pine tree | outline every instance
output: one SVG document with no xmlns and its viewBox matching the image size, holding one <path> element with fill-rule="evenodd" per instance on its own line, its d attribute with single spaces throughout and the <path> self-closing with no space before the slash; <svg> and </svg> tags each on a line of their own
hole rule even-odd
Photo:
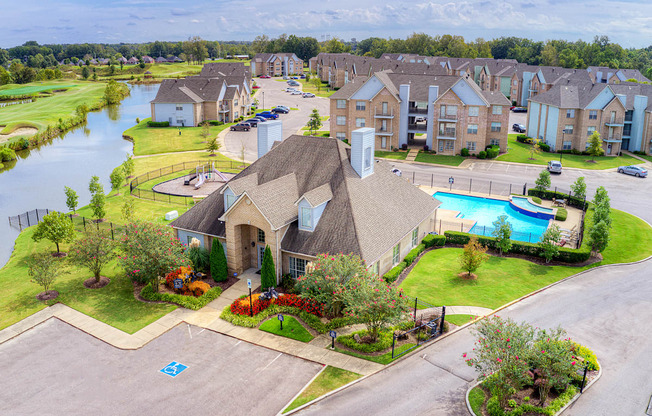
<svg viewBox="0 0 652 416">
<path fill-rule="evenodd" d="M 210 256 L 210 272 L 213 279 L 217 282 L 225 281 L 228 280 L 227 260 L 225 256 L 223 247 L 219 239 L 215 238 L 213 240 Z"/>
<path fill-rule="evenodd" d="M 277 282 L 276 277 L 275 267 L 270 247 L 267 245 L 264 253 L 261 270 L 261 285 L 263 290 L 271 287 L 275 287 Z"/>
</svg>

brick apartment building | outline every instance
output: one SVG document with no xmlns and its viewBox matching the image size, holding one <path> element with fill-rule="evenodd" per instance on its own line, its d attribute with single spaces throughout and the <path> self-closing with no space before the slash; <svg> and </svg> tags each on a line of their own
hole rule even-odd
<svg viewBox="0 0 652 416">
<path fill-rule="evenodd" d="M 259 76 L 263 75 L 272 76 L 280 76 L 299 75 L 303 74 L 303 61 L 297 57 L 294 53 L 257 53 L 251 61 L 250 65 L 253 76 Z"/>
</svg>

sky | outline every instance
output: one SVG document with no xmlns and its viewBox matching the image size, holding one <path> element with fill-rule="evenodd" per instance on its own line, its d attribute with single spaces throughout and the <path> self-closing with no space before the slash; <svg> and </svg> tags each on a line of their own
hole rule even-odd
<svg viewBox="0 0 652 416">
<path fill-rule="evenodd" d="M 0 0 L 2 23 L 0 27 L 0 47 L 9 48 L 33 39 L 41 43 L 137 43 L 157 40 L 178 41 L 197 35 L 207 40 L 251 40 L 262 33 L 274 38 L 283 33 L 314 37 L 321 41 L 330 37 L 361 40 L 372 36 L 404 38 L 415 32 L 423 32 L 433 36 L 446 34 L 461 35 L 468 41 L 481 37 L 487 40 L 503 36 L 527 37 L 535 40 L 558 39 L 591 41 L 595 35 L 607 35 L 611 41 L 626 47 L 642 48 L 652 45 L 652 0 L 646 0 L 437 0 L 387 1 L 375 0 L 276 1 L 264 0 L 102 0 Z"/>
</svg>

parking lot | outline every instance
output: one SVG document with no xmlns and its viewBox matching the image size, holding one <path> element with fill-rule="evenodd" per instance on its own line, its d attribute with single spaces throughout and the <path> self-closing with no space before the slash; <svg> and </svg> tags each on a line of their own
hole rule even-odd
<svg viewBox="0 0 652 416">
<path fill-rule="evenodd" d="M 5 382 L 0 392 L 0 415 L 75 415 L 104 414 L 137 415 L 251 415 L 276 414 L 321 369 L 321 365 L 257 346 L 207 330 L 185 324 L 179 325 L 139 350 L 127 351 L 117 349 L 57 319 L 53 318 L 17 337 L 0 345 L 0 364 Z M 189 367 L 174 377 L 160 371 L 174 361 Z"/>
<path fill-rule="evenodd" d="M 283 138 L 287 138 L 306 125 L 310 114 L 315 107 L 323 117 L 330 114 L 329 99 L 320 97 L 304 98 L 300 95 L 292 95 L 284 90 L 288 87 L 287 83 L 279 78 L 263 79 L 255 78 L 256 84 L 262 87 L 255 97 L 259 103 L 259 107 L 270 109 L 278 105 L 284 105 L 291 108 L 298 108 L 286 114 L 280 114 L 278 119 L 283 122 Z M 226 151 L 230 153 L 232 157 L 239 159 L 244 145 L 246 161 L 253 161 L 257 159 L 257 128 L 252 128 L 249 132 L 239 131 L 228 131 L 224 138 Z M 329 130 L 328 121 L 321 130 Z M 294 87 L 300 90 L 302 87 Z"/>
<path fill-rule="evenodd" d="M 510 111 L 509 122 L 509 133 L 515 133 L 512 128 L 513 125 L 519 123 L 517 124 L 522 124 L 527 127 L 527 119 L 528 113 L 516 113 L 512 111 Z"/>
</svg>

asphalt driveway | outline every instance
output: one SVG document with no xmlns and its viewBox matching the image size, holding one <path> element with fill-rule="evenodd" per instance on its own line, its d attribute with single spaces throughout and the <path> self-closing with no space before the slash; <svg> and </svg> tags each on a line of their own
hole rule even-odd
<svg viewBox="0 0 652 416">
<path fill-rule="evenodd" d="M 125 351 L 117 349 L 57 319 L 50 319 L 16 338 L 0 345 L 0 366 L 3 370 L 3 382 L 0 391 L 0 415 L 270 415 L 276 413 L 321 369 L 320 365 L 263 348 L 207 330 L 183 324 L 179 325 L 139 350 Z M 189 367 L 174 378 L 159 371 L 174 360 Z"/>
</svg>

